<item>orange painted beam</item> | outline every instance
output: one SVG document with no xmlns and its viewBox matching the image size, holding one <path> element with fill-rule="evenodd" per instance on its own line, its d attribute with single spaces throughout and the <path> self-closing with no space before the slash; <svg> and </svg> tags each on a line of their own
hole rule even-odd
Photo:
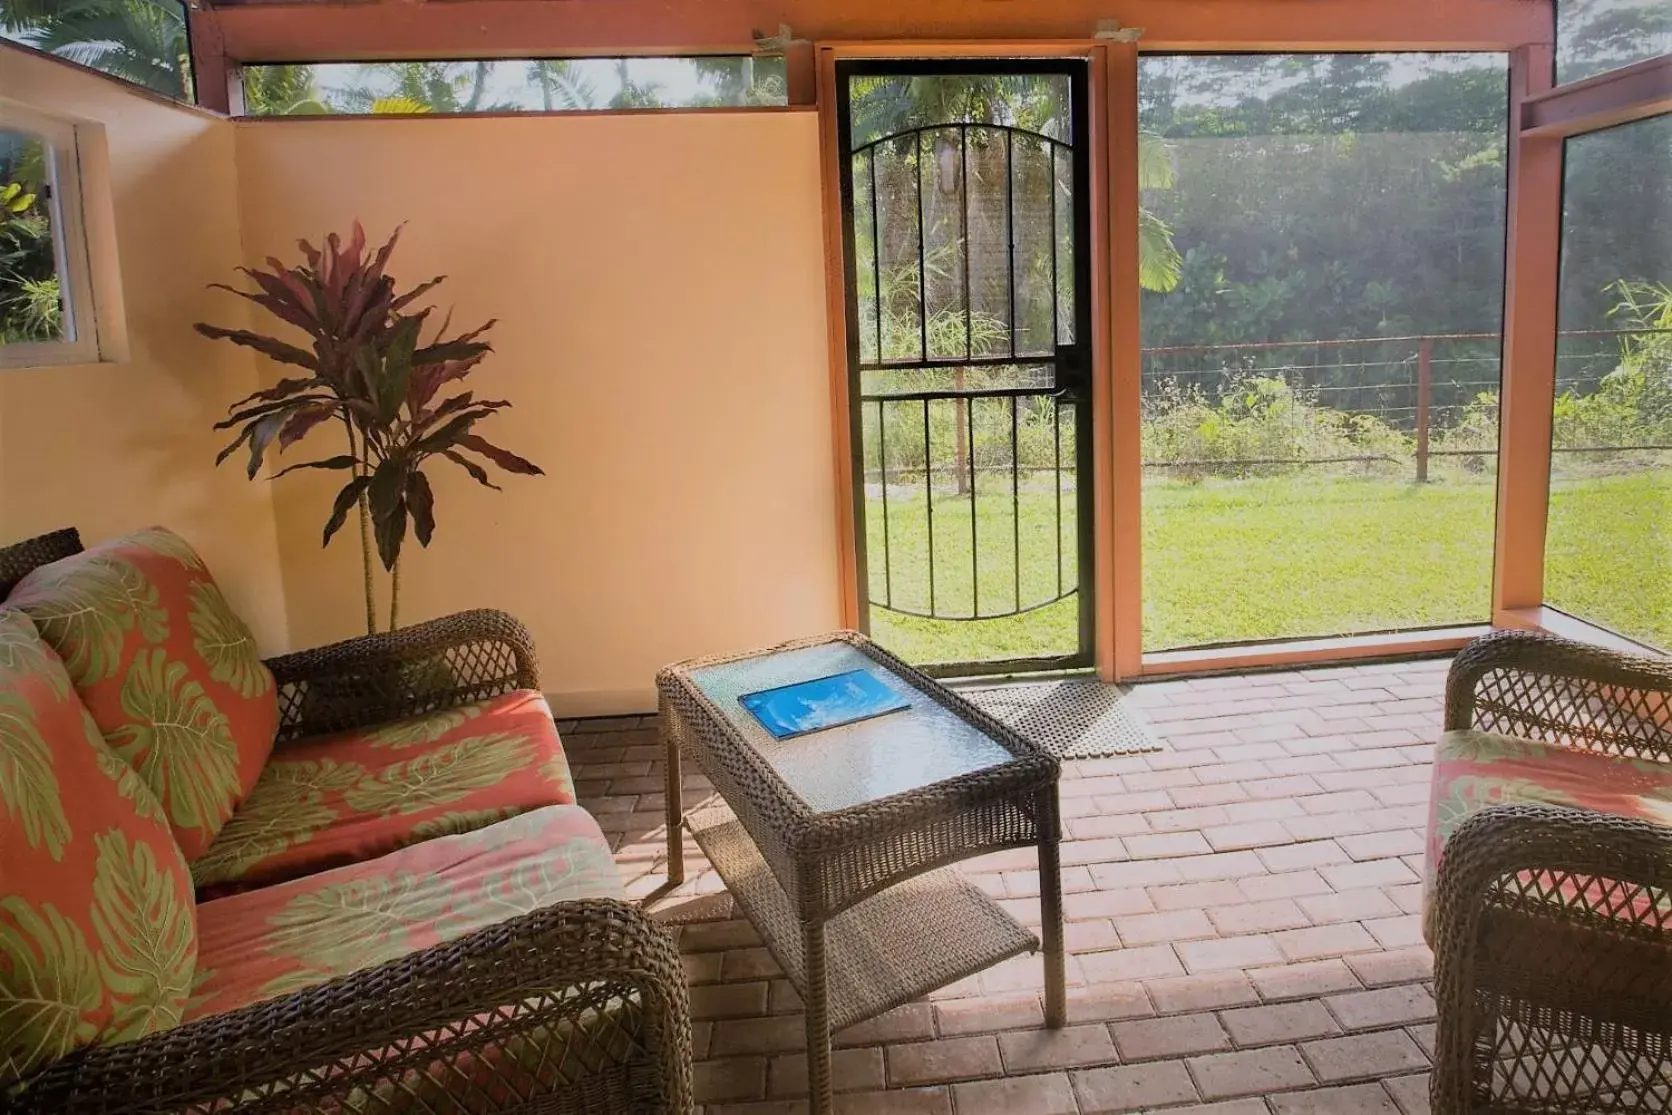
<svg viewBox="0 0 1672 1115">
<path fill-rule="evenodd" d="M 1509 202 L 1502 387 L 1500 413 L 1500 450 L 1493 594 L 1493 616 L 1542 605 L 1544 548 L 1549 496 L 1553 402 L 1555 393 L 1563 174 L 1563 139 L 1522 134 L 1512 137 L 1508 169 Z M 1553 77 L 1551 49 L 1541 45 L 1516 50 L 1511 59 L 1511 120 L 1520 120 L 1527 100 L 1551 88 Z"/>
<path fill-rule="evenodd" d="M 1631 65 L 1525 98 L 1518 121 L 1523 135 L 1557 137 L 1566 137 L 1611 127 L 1672 111 L 1672 54 Z"/>
<path fill-rule="evenodd" d="M 1067 0 L 973 3 L 961 0 L 460 0 L 448 3 L 263 3 L 213 8 L 198 17 L 216 24 L 228 57 L 236 61 L 315 61 L 411 57 L 497 57 L 545 55 L 701 53 L 749 50 L 756 31 L 771 34 L 786 23 L 798 38 L 818 41 L 1091 39 L 1101 20 L 1144 29 L 1145 50 L 1503 49 L 1549 39 L 1548 4 L 1526 0 L 1306 0 Z"/>
<path fill-rule="evenodd" d="M 1099 487 L 1099 510 L 1108 520 L 1101 537 L 1108 554 L 1109 572 L 1099 583 L 1104 592 L 1115 678 L 1130 678 L 1140 671 L 1142 648 L 1141 365 L 1138 131 L 1138 53 L 1134 44 L 1120 43 L 1106 46 L 1107 70 L 1104 94 L 1108 131 L 1108 219 L 1103 270 L 1108 279 L 1107 387 L 1098 410 L 1110 433 L 1098 447 L 1105 459 L 1095 479 Z"/>
<path fill-rule="evenodd" d="M 823 199 L 828 347 L 839 586 L 843 626 L 859 630 L 864 599 L 859 575 L 854 456 L 848 354 L 845 255 L 840 183 L 839 130 L 836 109 L 836 54 L 829 50 L 818 50 L 814 59 L 820 132 L 821 187 Z"/>
<path fill-rule="evenodd" d="M 1110 358 L 1111 284 L 1114 276 L 1110 260 L 1111 171 L 1114 165 L 1111 150 L 1112 115 L 1108 97 L 1110 62 L 1108 44 L 1100 44 L 1089 52 L 1090 151 L 1090 180 L 1087 184 L 1091 201 L 1090 241 L 1092 317 L 1092 364 L 1091 385 L 1092 427 L 1091 478 L 1093 494 L 1094 586 L 1094 664 L 1101 681 L 1112 683 L 1120 676 L 1115 648 L 1113 529 L 1113 410 L 1111 402 L 1112 371 Z"/>
<path fill-rule="evenodd" d="M 230 60 L 221 37 L 221 28 L 213 13 L 195 11 L 188 14 L 188 25 L 193 82 L 198 106 L 225 115 L 231 115 L 236 85 L 241 96 L 241 83 L 235 80 L 234 65 Z"/>
<path fill-rule="evenodd" d="M 1442 656 L 1455 653 L 1469 642 L 1493 630 L 1484 624 L 1459 627 L 1330 638 L 1285 641 L 1208 649 L 1161 652 L 1144 655 L 1141 676 L 1147 679 L 1339 664 L 1358 661 Z"/>
</svg>

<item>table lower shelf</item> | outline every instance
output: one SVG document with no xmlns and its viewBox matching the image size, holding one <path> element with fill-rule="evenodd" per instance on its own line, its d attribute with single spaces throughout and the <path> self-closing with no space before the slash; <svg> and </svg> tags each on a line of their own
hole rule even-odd
<svg viewBox="0 0 1672 1115">
<path fill-rule="evenodd" d="M 824 925 L 830 1028 L 834 1032 L 1017 955 L 1038 950 L 1040 941 L 950 867 L 908 878 L 836 915 Z M 807 995 L 801 927 L 785 892 L 740 822 L 718 798 L 687 814 L 688 828 L 799 993 Z"/>
</svg>

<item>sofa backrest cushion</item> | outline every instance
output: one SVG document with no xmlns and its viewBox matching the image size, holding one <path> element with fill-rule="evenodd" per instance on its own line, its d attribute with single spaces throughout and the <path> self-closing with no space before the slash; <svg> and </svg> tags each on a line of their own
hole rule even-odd
<svg viewBox="0 0 1672 1115">
<path fill-rule="evenodd" d="M 133 769 L 113 753 L 77 696 L 62 663 L 23 613 L 0 608 L 0 1089 L 85 1044 L 133 1039 L 179 1022 L 190 991 L 199 947 L 190 874 L 159 803 Z"/>
<path fill-rule="evenodd" d="M 44 638 L 64 662 L 80 696 L 111 747 L 136 770 L 161 802 L 188 863 L 205 850 L 256 780 L 272 749 L 277 725 L 277 701 L 273 676 L 260 658 L 250 631 L 229 606 L 198 555 L 180 537 L 158 527 L 97 546 L 31 572 L 14 590 L 7 602 L 29 614 Z"/>
</svg>

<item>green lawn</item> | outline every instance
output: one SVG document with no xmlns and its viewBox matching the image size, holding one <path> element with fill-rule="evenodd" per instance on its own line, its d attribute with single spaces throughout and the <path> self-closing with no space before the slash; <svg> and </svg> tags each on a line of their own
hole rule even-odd
<svg viewBox="0 0 1672 1115">
<path fill-rule="evenodd" d="M 1240 481 L 1152 482 L 1144 488 L 1144 635 L 1146 651 L 1226 641 L 1296 637 L 1484 621 L 1488 617 L 1495 488 L 1489 480 L 1446 480 L 1425 484 L 1367 479 L 1294 477 Z M 1551 604 L 1663 647 L 1672 644 L 1672 476 L 1665 471 L 1558 483 L 1553 500 L 1546 597 Z M 1021 493 L 1017 528 L 1007 484 L 983 484 L 976 506 L 981 611 L 1009 610 L 1017 599 L 1012 548 L 1020 535 L 1023 605 L 1056 595 L 1056 498 L 1049 490 Z M 910 660 L 944 661 L 1070 653 L 1076 645 L 1077 605 L 1072 598 L 1024 615 L 969 624 L 872 611 L 872 634 Z M 923 611 L 928 601 L 928 553 L 924 496 L 890 493 L 888 546 L 895 604 Z M 948 494 L 935 496 L 935 590 L 939 608 L 970 612 L 970 498 Z M 882 528 L 879 501 L 872 500 L 868 542 L 874 595 L 882 595 Z M 1073 493 L 1063 494 L 1063 577 L 1074 583 Z"/>
</svg>

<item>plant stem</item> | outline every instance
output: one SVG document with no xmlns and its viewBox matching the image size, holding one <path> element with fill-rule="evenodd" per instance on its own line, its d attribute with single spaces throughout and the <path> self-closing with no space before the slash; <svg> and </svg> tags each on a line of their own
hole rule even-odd
<svg viewBox="0 0 1672 1115">
<path fill-rule="evenodd" d="M 389 631 L 394 632 L 398 626 L 397 622 L 400 584 L 401 560 L 401 555 L 398 551 L 391 572 Z"/>
<path fill-rule="evenodd" d="M 377 633 L 377 621 L 375 603 L 375 590 L 371 543 L 371 522 L 368 497 L 363 486 L 357 500 L 362 556 L 367 634 Z M 363 477 L 365 473 L 364 463 L 351 419 L 345 416 L 344 421 L 348 431 L 350 454 L 356 460 L 353 471 L 356 478 Z"/>
</svg>

